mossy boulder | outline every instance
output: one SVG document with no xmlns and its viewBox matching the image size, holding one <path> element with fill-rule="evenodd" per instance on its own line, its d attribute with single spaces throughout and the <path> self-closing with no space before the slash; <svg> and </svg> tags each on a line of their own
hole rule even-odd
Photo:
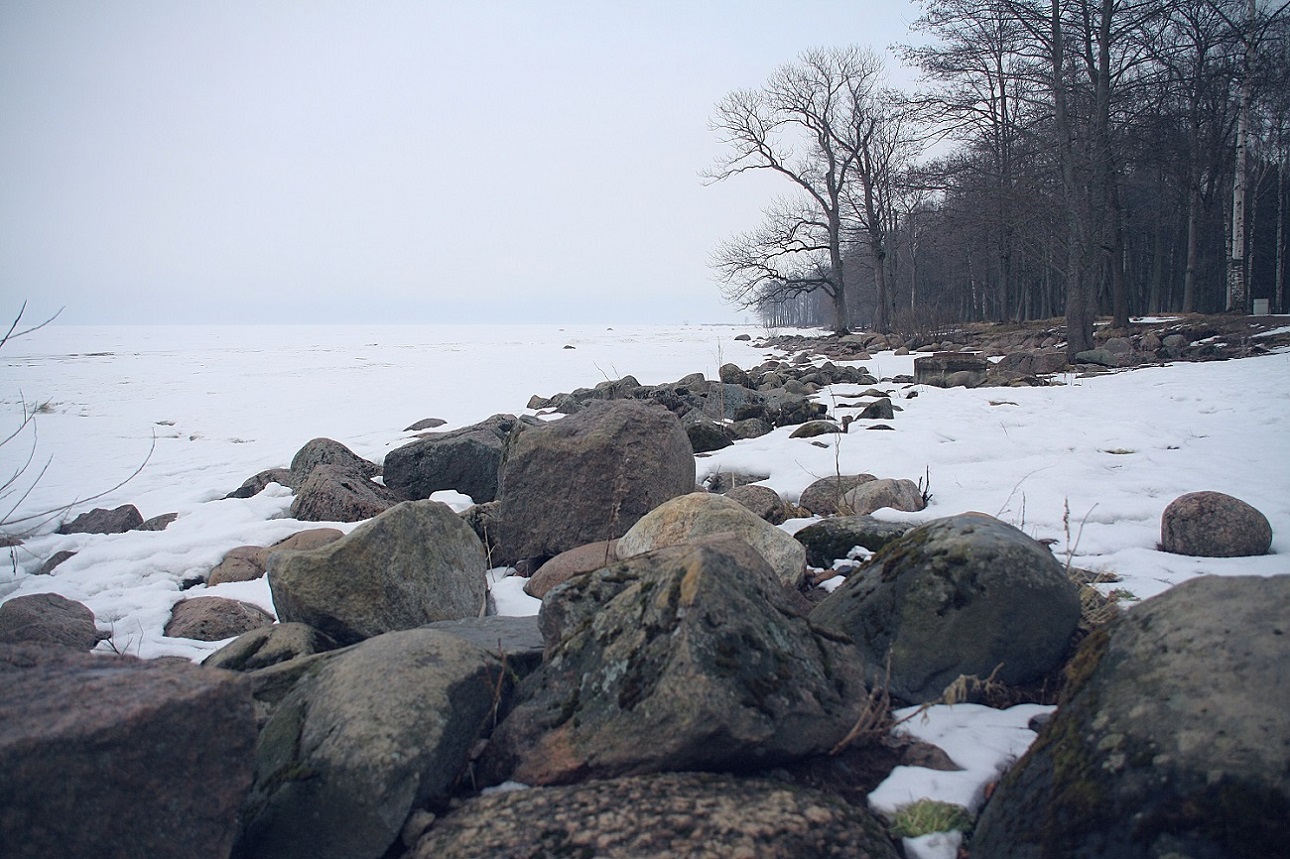
<svg viewBox="0 0 1290 859">
<path fill-rule="evenodd" d="M 1283 854 L 1290 841 L 1290 723 L 1285 716 L 1290 684 L 1285 667 L 1290 660 L 1290 577 L 1199 577 L 1132 608 L 1111 628 L 1092 633 L 1068 668 L 1068 685 L 1059 709 L 1030 750 L 996 789 L 977 826 L 971 853 L 1000 859 L 1186 856 L 1196 859 L 1253 859 Z"/>
</svg>

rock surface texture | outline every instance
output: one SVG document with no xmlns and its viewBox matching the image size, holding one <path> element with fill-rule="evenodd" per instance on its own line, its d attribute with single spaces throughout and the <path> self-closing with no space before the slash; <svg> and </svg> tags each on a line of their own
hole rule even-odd
<svg viewBox="0 0 1290 859">
<path fill-rule="evenodd" d="M 1255 859 L 1285 854 L 1290 838 L 1290 724 L 1285 713 L 1290 697 L 1290 576 L 1204 578 L 1190 580 L 1130 610 L 1110 630 L 1091 635 L 1067 670 L 1070 681 L 1059 709 L 1027 754 L 1001 783 L 980 818 L 972 844 L 973 855 L 1013 859 L 1047 857 L 1149 859 L 1176 857 Z"/>
<path fill-rule="evenodd" d="M 432 501 L 404 502 L 332 543 L 314 550 L 274 553 L 269 564 L 268 578 L 279 620 L 307 623 L 345 645 L 392 630 L 413 628 L 432 621 L 477 616 L 484 604 L 486 560 L 483 545 L 469 526 L 446 506 Z"/>
<path fill-rule="evenodd" d="M 511 779 L 530 784 L 565 783 L 585 778 L 685 769 L 748 769 L 831 749 L 855 722 L 864 693 L 861 664 L 850 646 L 818 636 L 789 603 L 781 584 L 757 553 L 741 541 L 730 537 L 701 544 L 677 546 L 638 556 L 571 580 L 548 594 L 539 619 L 546 644 L 546 663 L 521 685 L 520 702 L 495 732 L 480 766 L 489 782 Z"/>
<path fill-rule="evenodd" d="M 52 857 L 147 857 L 157 859 L 226 859 L 235 835 L 237 812 L 251 780 L 251 755 L 255 731 L 249 687 L 231 675 L 182 664 L 140 661 L 135 658 L 74 653 L 67 650 L 0 645 L 0 852 L 8 859 L 48 859 Z"/>
<path fill-rule="evenodd" d="M 646 513 L 671 498 L 694 490 L 695 468 L 691 445 L 676 416 L 661 408 L 634 401 L 593 402 L 579 413 L 543 426 L 521 430 L 514 436 L 503 467 L 499 515 L 500 561 L 507 563 L 530 557 L 549 557 L 588 543 L 620 537 Z"/>
<path fill-rule="evenodd" d="M 273 616 L 257 606 L 245 602 L 217 596 L 208 596 L 182 600 L 173 605 L 171 618 L 163 629 L 166 637 L 187 638 L 204 641 L 217 641 L 234 638 L 252 630 L 272 626 L 274 622 Z"/>
<path fill-rule="evenodd" d="M 316 659 L 265 724 L 255 748 L 255 780 L 242 814 L 243 828 L 233 855 L 245 859 L 296 857 L 312 859 L 379 859 L 397 839 L 411 810 L 446 795 L 468 763 L 470 752 L 488 724 L 499 698 L 507 689 L 502 663 L 474 645 L 443 631 L 411 630 L 384 635 Z"/>
<path fill-rule="evenodd" d="M 537 788 L 474 798 L 436 823 L 405 859 L 476 856 L 539 859 L 560 856 L 617 859 L 672 859 L 679 856 L 718 859 L 894 859 L 898 856 L 883 828 L 868 813 L 826 794 L 759 779 L 742 779 L 716 774 L 680 773 L 630 777 L 572 786 Z"/>
<path fill-rule="evenodd" d="M 97 631 L 94 613 L 83 604 L 52 593 L 17 596 L 0 605 L 0 643 L 53 645 L 87 651 L 93 649 L 103 636 Z"/>
<path fill-rule="evenodd" d="M 428 433 L 423 437 L 390 451 L 384 458 L 384 485 L 409 499 L 424 499 L 441 490 L 454 490 L 469 496 L 478 504 L 496 500 L 499 473 L 506 441 L 522 420 L 510 414 L 498 414 L 474 425 L 442 433 Z"/>
<path fill-rule="evenodd" d="M 1203 491 L 1182 495 L 1169 504 L 1162 515 L 1161 532 L 1161 547 L 1164 551 L 1178 554 L 1208 557 L 1235 557 L 1267 554 L 1271 544 L 1272 530 L 1267 518 L 1258 510 L 1240 499 L 1219 492 Z"/>
<path fill-rule="evenodd" d="M 796 588 L 804 577 L 805 549 L 786 532 L 768 523 L 742 504 L 726 496 L 700 492 L 694 492 L 673 499 L 652 511 L 633 526 L 619 541 L 617 547 L 618 557 L 623 559 L 664 547 L 677 545 L 717 534 L 730 533 L 752 546 L 771 567 L 781 582 L 791 588 Z"/>
<path fill-rule="evenodd" d="M 1066 653 L 1081 612 L 1077 589 L 1048 550 L 1016 528 L 983 514 L 967 514 L 931 521 L 886 544 L 859 572 L 852 576 L 811 613 L 812 623 L 851 637 L 865 659 L 873 683 L 882 682 L 890 653 L 890 691 L 898 699 L 915 704 L 935 700 L 962 674 L 986 678 L 1000 665 L 996 680 L 1012 685 L 1034 681 L 1055 668 Z"/>
</svg>

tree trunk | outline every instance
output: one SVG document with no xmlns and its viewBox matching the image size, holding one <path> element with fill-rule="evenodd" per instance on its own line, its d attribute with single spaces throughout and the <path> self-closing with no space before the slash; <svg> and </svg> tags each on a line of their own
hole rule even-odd
<svg viewBox="0 0 1290 859">
<path fill-rule="evenodd" d="M 1283 155 L 1277 166 L 1278 171 L 1277 192 L 1277 220 L 1276 233 L 1274 307 L 1277 314 L 1286 312 L 1284 301 L 1285 267 L 1285 176 L 1287 162 Z"/>
<path fill-rule="evenodd" d="M 1243 37 L 1243 73 L 1238 98 L 1238 119 L 1231 228 L 1231 240 L 1227 276 L 1227 310 L 1239 313 L 1248 313 L 1248 293 L 1246 279 L 1245 248 L 1245 213 L 1247 186 L 1247 146 L 1251 95 L 1253 55 L 1253 34 L 1247 31 Z M 1256 14 L 1256 0 L 1249 0 L 1247 14 L 1247 27 L 1252 27 Z"/>
</svg>

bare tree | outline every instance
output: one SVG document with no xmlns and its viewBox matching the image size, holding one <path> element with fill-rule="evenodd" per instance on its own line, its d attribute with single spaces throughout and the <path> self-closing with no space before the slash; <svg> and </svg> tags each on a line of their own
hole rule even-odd
<svg viewBox="0 0 1290 859">
<path fill-rule="evenodd" d="M 721 134 L 728 151 L 704 175 L 716 182 L 747 171 L 767 170 L 785 177 L 794 187 L 794 195 L 773 202 L 760 229 L 728 239 L 715 253 L 713 263 L 724 282 L 726 298 L 748 307 L 776 297 L 821 290 L 833 301 L 833 331 L 847 333 L 850 322 L 844 273 L 844 247 L 859 211 L 849 193 L 869 145 L 861 139 L 877 120 L 882 60 L 872 51 L 854 47 L 811 50 L 777 70 L 761 89 L 733 91 L 718 103 L 710 127 Z"/>
</svg>

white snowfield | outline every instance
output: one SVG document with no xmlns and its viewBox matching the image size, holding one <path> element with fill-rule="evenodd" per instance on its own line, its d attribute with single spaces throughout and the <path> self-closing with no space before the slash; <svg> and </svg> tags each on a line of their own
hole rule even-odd
<svg viewBox="0 0 1290 859">
<path fill-rule="evenodd" d="M 18 473 L 34 448 L 34 459 L 0 506 L 9 520 L 71 504 L 70 513 L 134 503 L 145 518 L 176 511 L 180 516 L 164 532 L 58 536 L 49 520 L 11 554 L 0 574 L 0 598 L 51 591 L 89 605 L 117 650 L 148 657 L 176 654 L 199 660 L 222 645 L 162 636 L 173 602 L 209 593 L 244 600 L 273 611 L 265 580 L 179 590 L 184 580 L 205 575 L 234 546 L 271 543 L 305 526 L 288 518 L 291 494 L 276 484 L 252 499 L 221 500 L 247 477 L 266 468 L 285 465 L 311 437 L 330 436 L 372 461 L 413 437 L 402 429 L 423 417 L 442 417 L 450 430 L 501 412 L 522 414 L 531 394 L 547 396 L 630 374 L 643 384 L 671 382 L 696 371 L 713 378 L 725 361 L 747 368 L 784 355 L 733 339 L 738 334 L 765 335 L 755 326 L 415 326 L 78 327 L 55 324 L 4 346 L 0 354 L 0 424 L 5 436 L 36 410 L 34 425 L 0 448 L 0 474 Z M 1197 575 L 1272 575 L 1290 572 L 1290 444 L 1290 353 L 1253 358 L 1142 369 L 1089 378 L 1061 377 L 1062 385 L 1042 388 L 943 389 L 882 383 L 900 408 L 888 431 L 866 431 L 861 420 L 846 434 L 793 440 L 787 427 L 698 459 L 699 479 L 719 469 L 769 473 L 767 484 L 792 501 L 817 477 L 857 472 L 930 481 L 931 505 L 918 514 L 878 511 L 881 518 L 916 522 L 973 510 L 995 515 L 1037 538 L 1052 540 L 1054 554 L 1076 566 L 1120 577 L 1101 587 L 1144 599 Z M 924 795 L 976 806 L 984 789 L 1034 738 L 1025 727 L 1034 707 L 1006 713 L 961 705 L 906 724 L 911 731 L 925 728 L 966 773 L 898 772 L 874 794 L 874 806 L 886 811 Z M 1274 531 L 1272 554 L 1255 558 L 1201 559 L 1158 552 L 1160 514 L 1175 496 L 1200 489 L 1234 494 L 1266 514 Z M 500 611 L 513 614 L 537 612 L 518 580 L 499 570 L 489 574 Z M 862 363 L 878 378 L 912 373 L 913 357 L 881 353 Z M 838 385 L 818 396 L 840 417 L 862 387 Z M 31 574 L 61 549 L 78 552 L 48 577 Z M 936 847 L 910 846 L 918 856 L 953 855 L 949 840 Z M 143 464 L 137 477 L 91 502 L 75 503 L 117 485 Z M 469 501 L 447 493 L 458 510 Z"/>
</svg>

